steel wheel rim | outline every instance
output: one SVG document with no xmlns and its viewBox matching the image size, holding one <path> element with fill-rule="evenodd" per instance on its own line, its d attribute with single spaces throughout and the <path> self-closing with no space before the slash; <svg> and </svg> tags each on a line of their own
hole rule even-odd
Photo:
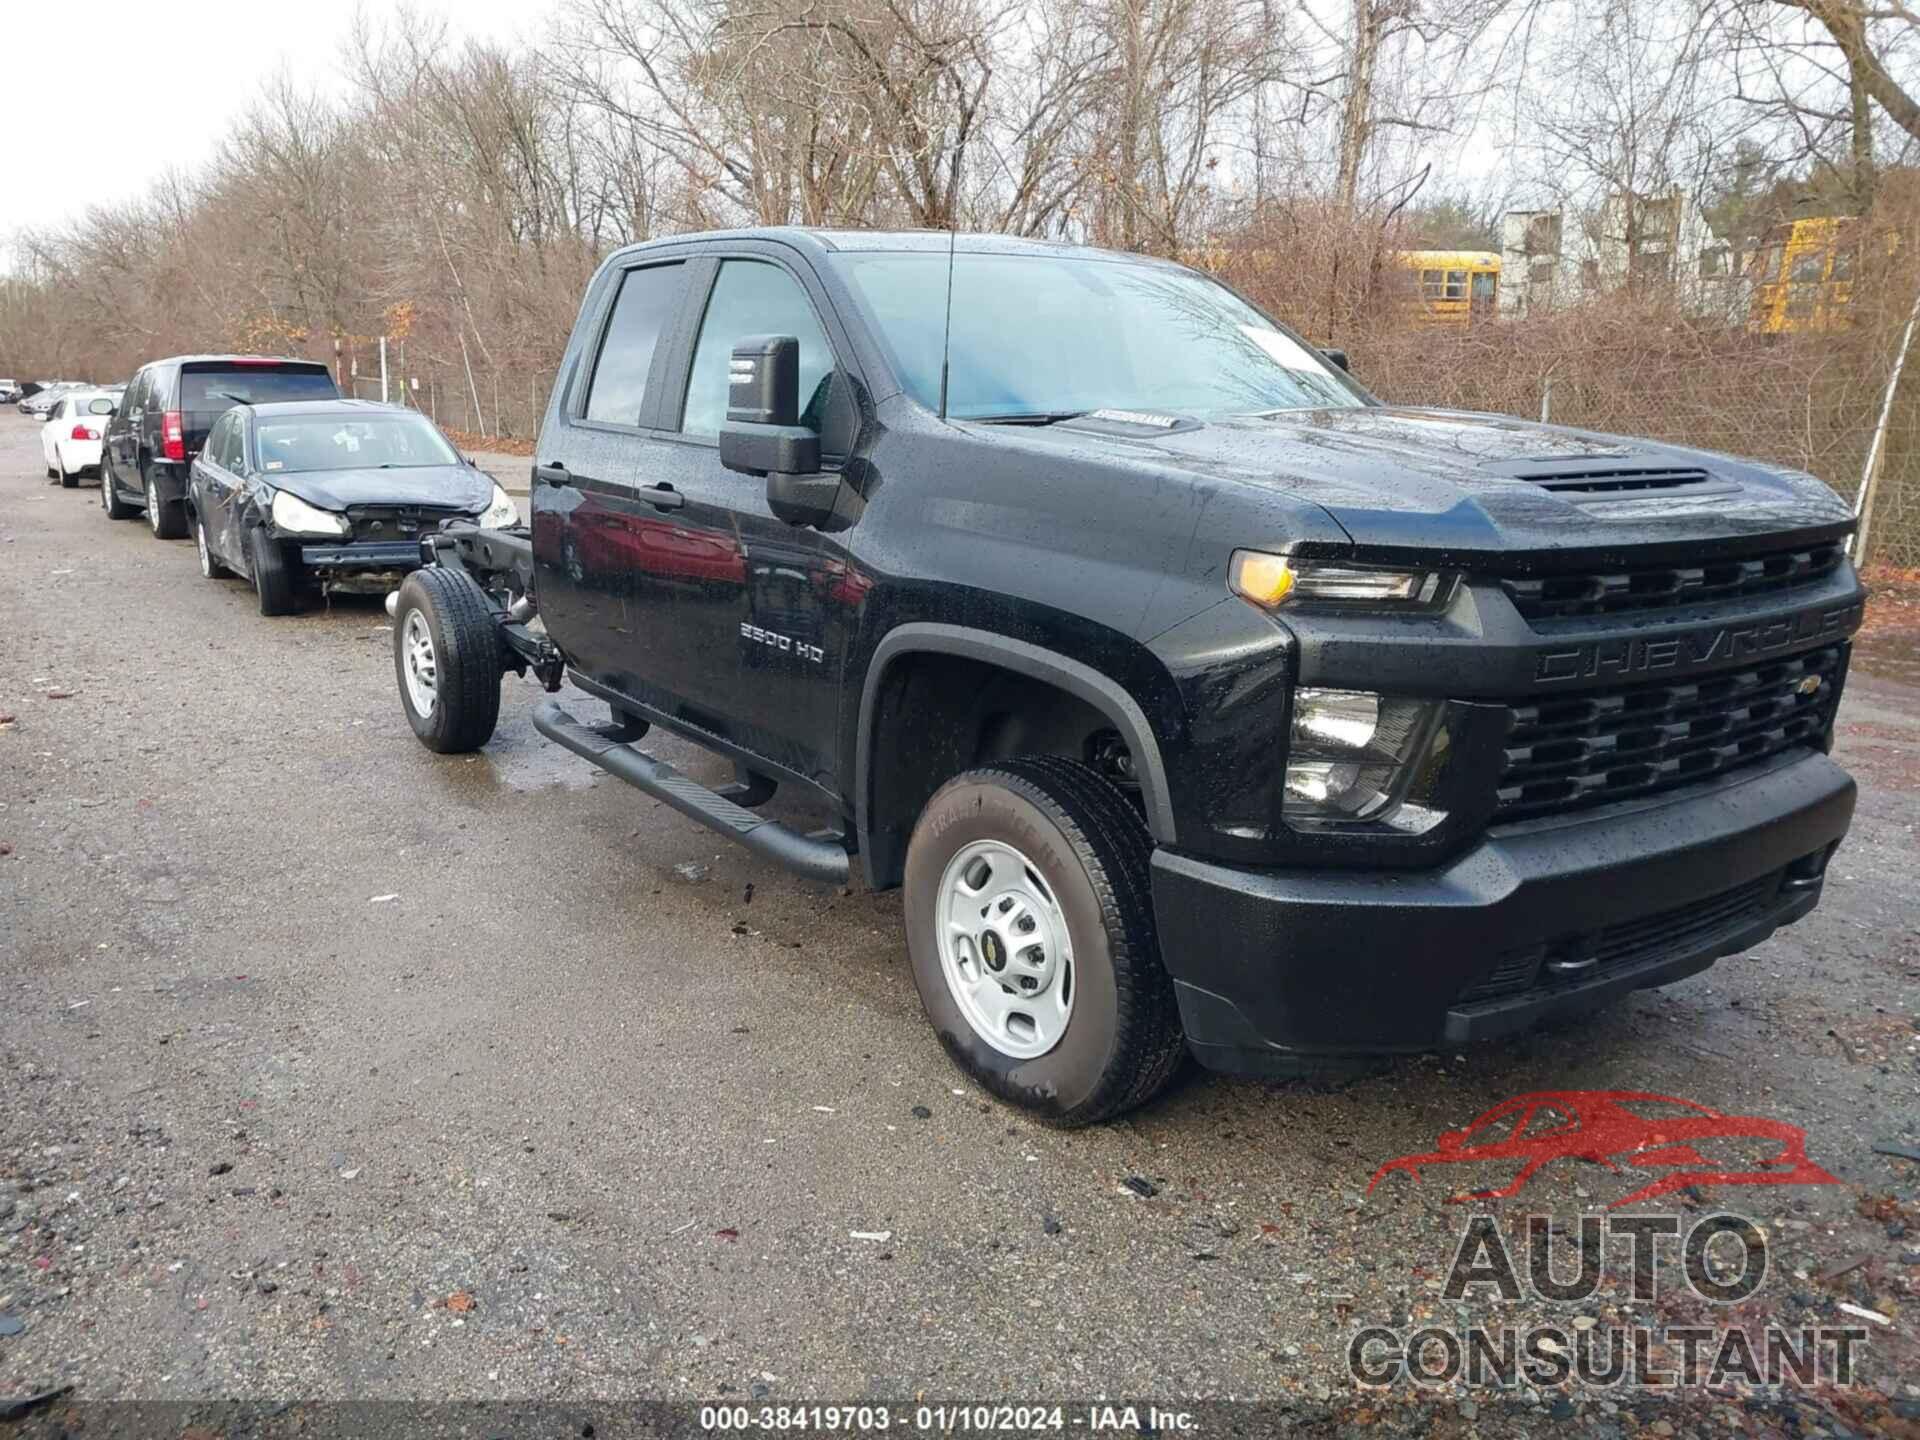
<svg viewBox="0 0 1920 1440">
<path fill-rule="evenodd" d="M 156 483 L 149 479 L 147 487 L 148 515 L 150 526 L 156 536 L 159 536 L 160 526 L 159 502 Z"/>
<path fill-rule="evenodd" d="M 974 1032 L 997 1051 L 1014 1059 L 1035 1059 L 1054 1049 L 1066 1033 L 1077 989 L 1069 929 L 1056 896 L 1033 862 L 1016 848 L 996 839 L 970 842 L 951 858 L 941 876 L 935 920 L 942 973 L 953 999 Z"/>
<path fill-rule="evenodd" d="M 437 703 L 437 659 L 430 629 L 422 612 L 417 609 L 409 612 L 402 635 L 403 676 L 411 703 L 417 714 L 424 718 L 431 715 Z"/>
</svg>

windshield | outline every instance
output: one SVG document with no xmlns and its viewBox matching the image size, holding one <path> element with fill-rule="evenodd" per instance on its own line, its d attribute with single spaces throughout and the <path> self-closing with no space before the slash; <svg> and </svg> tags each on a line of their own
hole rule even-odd
<svg viewBox="0 0 1920 1440">
<path fill-rule="evenodd" d="M 257 367 L 236 367 L 224 369 L 188 370 L 181 375 L 180 411 L 221 411 L 236 403 L 262 404 L 275 402 L 338 398 L 339 393 L 328 370 Z"/>
<path fill-rule="evenodd" d="M 458 464 L 458 455 L 436 428 L 422 416 L 402 414 L 367 417 L 335 414 L 285 419 L 260 420 L 256 426 L 256 448 L 262 470 L 269 472 L 296 472 L 380 468 L 406 468 Z"/>
<path fill-rule="evenodd" d="M 1302 343 L 1223 287 L 1197 274 L 1168 267 L 1075 256 L 961 254 L 954 256 L 947 414 L 956 419 L 1055 417 L 1102 408 L 1172 412 L 1201 419 L 1288 409 L 1360 406 L 1364 395 Z M 841 253 L 832 257 L 870 310 L 907 391 L 929 409 L 939 409 L 942 338 L 948 321 L 946 253 Z"/>
</svg>

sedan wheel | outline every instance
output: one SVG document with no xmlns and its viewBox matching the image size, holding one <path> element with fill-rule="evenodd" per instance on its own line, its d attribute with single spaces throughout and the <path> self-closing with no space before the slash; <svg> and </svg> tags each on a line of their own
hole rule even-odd
<svg viewBox="0 0 1920 1440">
<path fill-rule="evenodd" d="M 147 487 L 147 514 L 152 532 L 158 537 L 161 531 L 161 512 L 156 483 L 149 479 Z"/>
</svg>

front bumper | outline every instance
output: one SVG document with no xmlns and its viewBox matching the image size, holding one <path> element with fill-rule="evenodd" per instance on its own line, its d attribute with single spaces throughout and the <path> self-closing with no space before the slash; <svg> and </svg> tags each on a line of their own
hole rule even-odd
<svg viewBox="0 0 1920 1440">
<path fill-rule="evenodd" d="M 343 571 L 410 571 L 421 566 L 421 548 L 416 540 L 373 542 L 303 543 L 300 547 L 300 560 L 307 569 Z"/>
<path fill-rule="evenodd" d="M 1429 872 L 1237 869 L 1161 849 L 1152 858 L 1153 892 L 1162 953 L 1175 985 L 1190 1049 L 1208 1067 L 1245 1073 L 1293 1074 L 1317 1057 L 1417 1051 L 1495 1038 L 1557 1014 L 1587 1010 L 1630 991 L 1694 974 L 1808 913 L 1818 901 L 1827 861 L 1849 827 L 1855 782 L 1825 755 L 1804 754 L 1724 780 L 1571 816 L 1498 827 L 1454 862 Z"/>
</svg>

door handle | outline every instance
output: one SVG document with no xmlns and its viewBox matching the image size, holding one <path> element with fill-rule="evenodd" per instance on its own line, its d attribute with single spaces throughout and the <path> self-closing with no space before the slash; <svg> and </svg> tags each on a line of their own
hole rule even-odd
<svg viewBox="0 0 1920 1440">
<path fill-rule="evenodd" d="M 570 472 L 564 464 L 535 464 L 533 471 L 535 479 L 540 482 L 557 486 L 563 486 L 570 483 Z"/>
<path fill-rule="evenodd" d="M 642 500 L 658 509 L 667 510 L 682 508 L 685 504 L 685 496 L 665 482 L 658 485 L 641 489 L 639 495 Z"/>
</svg>

